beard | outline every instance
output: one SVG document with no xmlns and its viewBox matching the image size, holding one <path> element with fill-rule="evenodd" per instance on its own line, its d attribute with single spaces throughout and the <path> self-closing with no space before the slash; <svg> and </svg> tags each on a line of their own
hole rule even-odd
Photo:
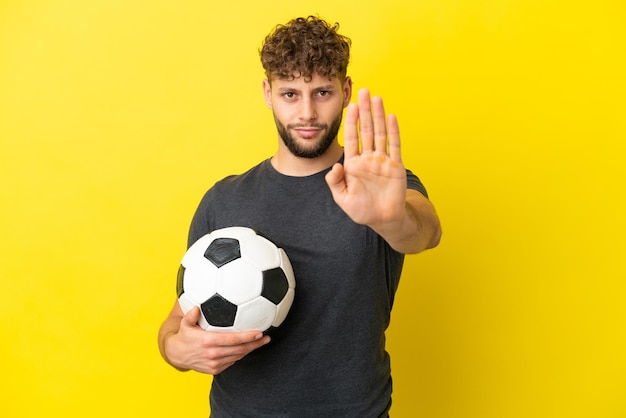
<svg viewBox="0 0 626 418">
<path fill-rule="evenodd" d="M 323 155 L 328 149 L 336 138 L 340 128 L 342 120 L 342 111 L 338 116 L 333 120 L 331 124 L 313 123 L 305 125 L 301 124 L 293 124 L 285 126 L 274 116 L 278 132 L 283 142 L 292 154 L 298 157 L 311 159 Z M 312 127 L 324 130 L 324 135 L 320 138 L 312 146 L 304 146 L 304 144 L 297 142 L 295 138 L 291 135 L 290 130 L 301 127 Z"/>
</svg>

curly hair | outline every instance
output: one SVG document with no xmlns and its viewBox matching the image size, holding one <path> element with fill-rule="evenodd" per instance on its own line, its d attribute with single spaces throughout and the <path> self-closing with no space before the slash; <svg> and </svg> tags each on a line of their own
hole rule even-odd
<svg viewBox="0 0 626 418">
<path fill-rule="evenodd" d="M 313 15 L 306 18 L 299 17 L 290 21 L 285 25 L 279 24 L 274 29 L 265 39 L 260 52 L 261 61 L 267 77 L 270 82 L 274 78 L 292 80 L 303 76 L 308 83 L 315 74 L 329 78 L 337 77 L 343 82 L 346 78 L 348 62 L 349 62 L 351 41 L 348 37 L 338 34 L 339 24 L 330 25 L 325 21 Z"/>
</svg>

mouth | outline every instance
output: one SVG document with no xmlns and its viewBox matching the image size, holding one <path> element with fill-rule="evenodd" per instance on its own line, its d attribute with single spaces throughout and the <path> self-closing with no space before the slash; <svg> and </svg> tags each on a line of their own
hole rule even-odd
<svg viewBox="0 0 626 418">
<path fill-rule="evenodd" d="M 292 129 L 301 137 L 305 139 L 310 139 L 315 137 L 321 130 L 320 128 L 312 127 L 297 127 Z"/>
</svg>

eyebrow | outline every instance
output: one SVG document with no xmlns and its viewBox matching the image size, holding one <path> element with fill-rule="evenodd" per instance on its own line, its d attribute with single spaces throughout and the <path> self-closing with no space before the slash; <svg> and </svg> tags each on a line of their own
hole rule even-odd
<svg viewBox="0 0 626 418">
<path fill-rule="evenodd" d="M 335 86 L 332 84 L 327 84 L 329 85 L 325 85 L 317 87 L 313 89 L 313 92 L 316 92 L 326 90 L 335 90 Z M 278 91 L 281 92 L 285 92 L 295 91 L 300 90 L 294 87 L 290 87 L 284 86 L 286 87 L 279 87 Z"/>
</svg>

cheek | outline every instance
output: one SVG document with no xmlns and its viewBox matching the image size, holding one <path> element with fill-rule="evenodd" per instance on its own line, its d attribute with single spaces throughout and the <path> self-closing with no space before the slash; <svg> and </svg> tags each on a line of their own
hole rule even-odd
<svg viewBox="0 0 626 418">
<path fill-rule="evenodd" d="M 325 113 L 325 118 L 329 123 L 336 120 L 337 118 L 341 119 L 344 110 L 344 106 L 340 102 L 337 106 L 333 106 L 330 110 L 329 108 L 326 114 Z"/>
<path fill-rule="evenodd" d="M 297 116 L 296 112 L 294 107 L 286 106 L 283 104 L 281 105 L 280 103 L 274 102 L 272 108 L 272 110 L 276 118 L 285 121 L 290 121 Z"/>
</svg>

